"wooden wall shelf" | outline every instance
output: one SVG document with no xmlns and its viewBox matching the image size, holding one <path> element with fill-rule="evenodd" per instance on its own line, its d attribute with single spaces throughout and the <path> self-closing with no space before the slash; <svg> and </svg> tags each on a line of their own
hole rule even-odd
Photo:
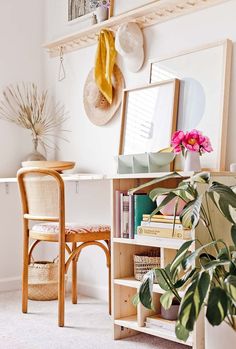
<svg viewBox="0 0 236 349">
<path fill-rule="evenodd" d="M 183 15 L 228 1 L 230 0 L 158 0 L 153 3 L 111 18 L 106 21 L 91 26 L 76 33 L 62 37 L 52 42 L 46 44 L 42 46 L 47 49 L 51 57 L 59 56 L 62 47 L 64 53 L 72 52 L 81 48 L 89 46 L 96 43 L 100 30 L 105 27 L 109 28 L 115 32 L 120 24 L 130 21 L 133 21 L 139 24 L 141 28 L 143 28 L 169 20 L 177 17 Z"/>
</svg>

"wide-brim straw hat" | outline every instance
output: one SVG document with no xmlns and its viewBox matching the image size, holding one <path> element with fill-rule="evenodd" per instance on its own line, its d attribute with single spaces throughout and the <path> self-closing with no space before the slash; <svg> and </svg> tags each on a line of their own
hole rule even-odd
<svg viewBox="0 0 236 349">
<path fill-rule="evenodd" d="M 122 94 L 124 87 L 124 79 L 121 71 L 117 65 L 115 65 L 113 71 L 112 81 L 113 87 L 113 97 L 111 105 L 108 102 L 99 90 L 96 84 L 94 77 L 94 68 L 90 71 L 86 80 L 84 87 L 83 99 L 85 111 L 90 121 L 97 126 L 101 126 L 107 124 L 112 118 L 115 114 L 119 107 L 121 103 L 122 98 Z"/>
</svg>

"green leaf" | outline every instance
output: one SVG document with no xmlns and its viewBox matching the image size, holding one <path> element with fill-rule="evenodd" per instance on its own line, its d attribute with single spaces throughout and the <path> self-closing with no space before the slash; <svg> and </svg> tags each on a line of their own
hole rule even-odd
<svg viewBox="0 0 236 349">
<path fill-rule="evenodd" d="M 204 269 L 207 270 L 211 270 L 211 269 L 213 270 L 218 267 L 221 266 L 226 266 L 230 265 L 231 262 L 227 260 L 228 261 L 216 260 L 214 261 L 212 261 L 204 265 Z"/>
<path fill-rule="evenodd" d="M 226 286 L 227 292 L 229 295 L 231 299 L 235 304 L 236 302 L 236 277 L 235 275 L 231 275 L 227 277 L 224 281 L 224 282 Z"/>
<path fill-rule="evenodd" d="M 193 269 L 188 272 L 174 284 L 174 287 L 177 289 L 183 287 L 185 284 L 186 283 L 193 277 L 197 269 L 195 268 Z"/>
<path fill-rule="evenodd" d="M 227 314 L 228 306 L 228 298 L 226 293 L 223 289 L 219 287 L 216 287 L 211 289 L 208 299 L 207 309 L 206 316 L 209 322 L 212 326 L 218 326 L 225 318 Z"/>
<path fill-rule="evenodd" d="M 187 229 L 194 229 L 197 225 L 200 219 L 200 212 L 202 201 L 202 195 L 201 195 L 196 199 L 194 200 L 189 202 L 185 207 L 180 216 L 180 220 L 183 226 Z"/>
<path fill-rule="evenodd" d="M 211 199 L 219 210 L 224 216 L 229 221 L 234 224 L 236 223 L 236 195 L 230 187 L 226 185 L 216 182 L 214 182 L 208 190 L 208 194 Z"/>
<path fill-rule="evenodd" d="M 184 182 L 197 183 L 204 183 L 208 184 L 210 180 L 210 173 L 208 172 L 200 172 L 202 173 L 198 173 L 189 178 L 190 179 L 184 180 Z"/>
<path fill-rule="evenodd" d="M 180 173 L 174 172 L 167 175 L 157 178 L 154 179 L 135 188 L 130 189 L 128 192 L 129 194 L 133 194 L 138 191 L 147 187 L 153 185 L 157 183 L 159 183 L 165 180 L 173 178 L 179 178 L 183 177 L 179 174 Z"/>
<path fill-rule="evenodd" d="M 185 270 L 195 265 L 196 259 L 201 252 L 208 247 L 215 245 L 222 240 L 218 240 L 216 241 L 212 241 L 209 243 L 202 246 L 201 246 L 194 251 L 183 259 L 182 264 L 184 270 L 185 268 Z"/>
<path fill-rule="evenodd" d="M 158 282 L 159 285 L 163 290 L 168 291 L 171 289 L 172 283 L 172 282 L 169 275 L 165 269 L 157 268 L 155 270 L 156 278 Z"/>
<path fill-rule="evenodd" d="M 231 236 L 234 244 L 236 247 L 236 225 L 232 225 L 231 230 Z"/>
<path fill-rule="evenodd" d="M 203 272 L 198 274 L 191 284 L 187 290 L 181 303 L 181 305 L 178 318 L 182 326 L 188 330 L 188 331 L 192 331 L 195 323 L 197 319 L 203 305 L 206 296 L 210 286 L 210 277 L 207 272 Z"/>
<path fill-rule="evenodd" d="M 160 301 L 162 305 L 166 310 L 170 308 L 172 304 L 173 298 L 175 297 L 173 293 L 171 292 L 173 291 L 168 291 L 166 292 L 161 296 Z"/>
<path fill-rule="evenodd" d="M 176 336 L 178 339 L 183 341 L 186 342 L 189 337 L 189 332 L 178 320 L 176 323 L 175 332 Z"/>
<path fill-rule="evenodd" d="M 138 305 L 140 301 L 139 297 L 139 293 L 136 293 L 134 297 L 132 298 L 132 302 L 134 306 L 137 306 Z"/>
<path fill-rule="evenodd" d="M 149 309 L 153 309 L 152 294 L 153 286 L 154 274 L 153 269 L 146 274 L 145 275 L 142 283 L 139 290 L 139 297 L 140 301 L 143 305 L 145 307 Z"/>
<path fill-rule="evenodd" d="M 168 194 L 168 193 L 173 191 L 173 188 L 163 188 L 159 187 L 161 188 L 156 188 L 150 191 L 149 196 L 152 201 L 155 201 L 156 200 L 158 196 Z"/>
<path fill-rule="evenodd" d="M 207 253 L 204 253 L 200 254 L 199 258 L 202 266 L 205 267 L 203 266 L 211 261 L 216 260 L 216 258 L 212 255 Z"/>
<path fill-rule="evenodd" d="M 170 272 L 172 276 L 175 274 L 179 267 L 182 263 L 182 262 L 185 258 L 188 253 L 189 248 L 191 245 L 195 240 L 190 240 L 188 241 L 187 241 L 181 246 L 176 255 L 173 261 L 170 266 Z"/>
</svg>

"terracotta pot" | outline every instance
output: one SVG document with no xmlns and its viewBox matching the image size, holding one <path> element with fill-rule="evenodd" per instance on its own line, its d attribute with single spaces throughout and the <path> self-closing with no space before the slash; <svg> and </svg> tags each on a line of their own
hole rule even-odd
<svg viewBox="0 0 236 349">
<path fill-rule="evenodd" d="M 174 198 L 164 207 L 159 211 L 164 215 L 170 216 L 174 216 L 175 206 L 177 198 Z M 177 216 L 180 215 L 183 209 L 186 204 L 186 202 L 180 198 L 179 197 L 176 213 Z M 161 205 L 160 204 L 166 196 L 167 195 L 160 195 L 156 200 L 157 206 Z"/>
</svg>

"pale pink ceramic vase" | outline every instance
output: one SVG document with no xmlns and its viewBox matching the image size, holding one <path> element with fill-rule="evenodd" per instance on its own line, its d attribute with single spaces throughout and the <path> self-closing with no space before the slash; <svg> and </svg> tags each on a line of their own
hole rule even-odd
<svg viewBox="0 0 236 349">
<path fill-rule="evenodd" d="M 186 202 L 180 198 L 177 197 L 173 199 L 159 211 L 164 215 L 169 216 L 174 216 L 176 200 L 178 200 L 178 204 L 176 212 L 176 214 L 178 217 L 181 213 L 183 209 L 186 204 Z M 156 200 L 157 206 L 159 206 L 166 196 L 167 195 L 160 195 Z"/>
</svg>

